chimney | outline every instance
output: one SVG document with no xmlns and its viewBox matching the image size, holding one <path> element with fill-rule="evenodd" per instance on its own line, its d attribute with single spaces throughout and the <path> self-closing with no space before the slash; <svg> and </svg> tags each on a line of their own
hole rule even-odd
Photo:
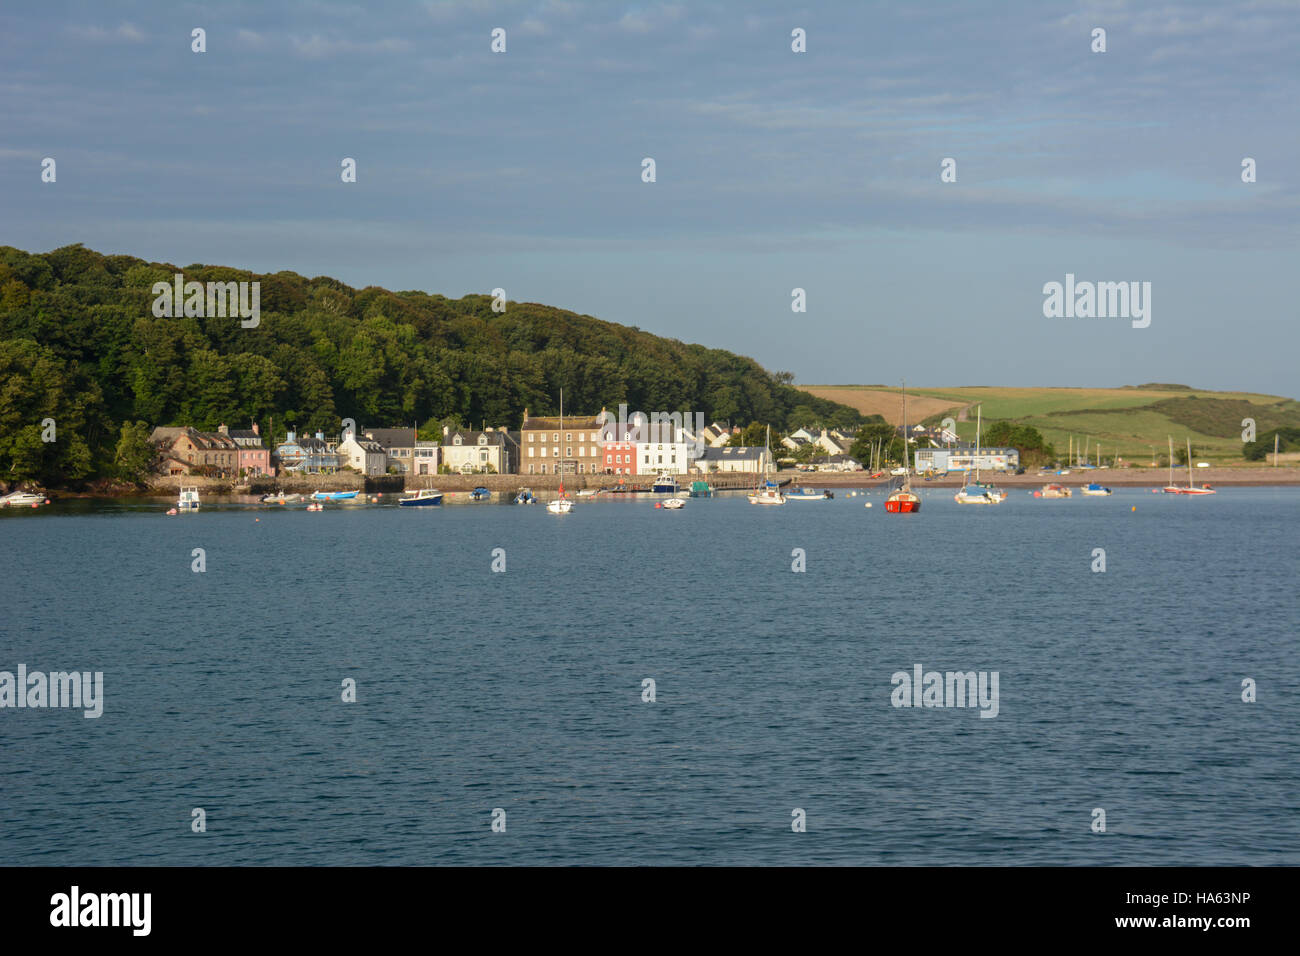
<svg viewBox="0 0 1300 956">
<path fill-rule="evenodd" d="M 523 412 L 523 422 L 526 423 L 529 419 L 529 412 L 526 406 Z"/>
<path fill-rule="evenodd" d="M 287 432 L 286 437 L 286 443 L 293 443 L 296 439 L 295 431 L 291 429 Z"/>
<path fill-rule="evenodd" d="M 255 421 L 252 425 L 252 430 L 255 435 L 260 435 L 260 430 L 258 425 Z"/>
<path fill-rule="evenodd" d="M 226 424 L 223 423 L 219 425 L 218 432 L 223 435 L 228 435 L 228 428 Z"/>
<path fill-rule="evenodd" d="M 443 436 L 448 438 L 449 434 L 449 426 L 444 424 L 443 429 Z"/>
<path fill-rule="evenodd" d="M 324 436 L 323 431 L 317 431 L 315 436 L 317 440 L 324 442 Z"/>
</svg>

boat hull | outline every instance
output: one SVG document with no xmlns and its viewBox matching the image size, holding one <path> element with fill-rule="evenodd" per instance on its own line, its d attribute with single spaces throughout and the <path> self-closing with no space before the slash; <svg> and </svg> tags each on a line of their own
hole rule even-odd
<svg viewBox="0 0 1300 956">
<path fill-rule="evenodd" d="M 441 504 L 443 495 L 439 494 L 434 496 L 428 496 L 421 498 L 399 499 L 398 504 L 402 507 L 417 507 L 436 506 Z"/>
<path fill-rule="evenodd" d="M 898 514 L 913 513 L 919 512 L 921 505 L 920 500 L 914 496 L 908 496 L 904 497 L 896 496 L 890 496 L 885 503 L 885 512 Z"/>
</svg>

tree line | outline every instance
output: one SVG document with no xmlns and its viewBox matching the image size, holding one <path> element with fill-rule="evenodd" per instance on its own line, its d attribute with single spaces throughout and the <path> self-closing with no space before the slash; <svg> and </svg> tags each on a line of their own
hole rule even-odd
<svg viewBox="0 0 1300 956">
<path fill-rule="evenodd" d="M 246 428 L 257 421 L 263 429 L 337 432 L 343 417 L 374 426 L 441 424 L 518 427 L 523 413 L 557 415 L 561 388 L 567 412 L 592 413 L 624 403 L 643 411 L 702 411 L 710 421 L 769 424 L 781 432 L 812 424 L 848 428 L 862 420 L 857 411 L 796 389 L 788 372 L 768 372 L 752 359 L 535 303 L 509 302 L 501 313 L 486 294 L 453 299 L 423 292 L 351 287 L 329 277 L 306 278 L 290 271 L 264 275 L 200 263 L 181 268 L 122 255 L 104 255 L 74 244 L 40 255 L 0 246 L 0 481 L 32 480 L 55 485 L 99 478 L 138 478 L 143 435 L 157 425 Z M 179 271 L 188 282 L 260 282 L 261 321 L 252 329 L 231 317 L 155 317 L 152 308 L 155 282 L 171 283 Z M 43 440 L 42 421 L 55 421 L 56 440 Z"/>
</svg>

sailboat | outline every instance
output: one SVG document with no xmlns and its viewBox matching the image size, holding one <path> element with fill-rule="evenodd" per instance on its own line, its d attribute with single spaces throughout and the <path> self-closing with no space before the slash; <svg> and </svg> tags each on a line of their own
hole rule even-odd
<svg viewBox="0 0 1300 956">
<path fill-rule="evenodd" d="M 1006 497 L 1006 493 L 992 485 L 985 485 L 980 482 L 980 440 L 982 428 L 982 404 L 977 409 L 976 478 L 974 485 L 967 485 L 964 478 L 963 486 L 953 498 L 958 504 L 1000 504 Z"/>
<path fill-rule="evenodd" d="M 899 490 L 890 495 L 885 501 L 885 510 L 889 513 L 914 513 L 919 512 L 921 504 L 920 498 L 912 492 L 910 484 L 909 449 L 907 426 L 907 411 L 905 385 L 904 381 L 903 386 L 903 482 Z"/>
<path fill-rule="evenodd" d="M 751 504 L 766 505 L 784 505 L 787 499 L 781 492 L 778 484 L 767 478 L 762 485 L 756 488 L 754 492 L 747 496 Z M 767 429 L 765 441 L 765 455 L 763 461 L 763 466 L 766 470 L 766 464 L 770 457 L 770 424 Z"/>
<path fill-rule="evenodd" d="M 564 465 L 565 459 L 561 457 L 559 466 L 561 476 L 558 489 L 559 497 L 547 504 L 547 512 L 554 514 L 566 514 L 571 512 L 575 504 L 566 494 L 563 484 Z M 560 395 L 560 431 L 563 432 L 563 393 L 561 388 Z"/>
<path fill-rule="evenodd" d="M 1173 484 L 1172 470 L 1172 439 L 1170 436 L 1170 451 L 1169 484 L 1163 489 L 1164 493 L 1199 496 L 1217 494 L 1216 490 L 1206 483 L 1200 488 L 1194 488 L 1192 481 L 1192 472 L 1193 468 L 1190 441 L 1190 437 L 1187 438 L 1187 454 L 1188 486 L 1184 488 Z"/>
</svg>

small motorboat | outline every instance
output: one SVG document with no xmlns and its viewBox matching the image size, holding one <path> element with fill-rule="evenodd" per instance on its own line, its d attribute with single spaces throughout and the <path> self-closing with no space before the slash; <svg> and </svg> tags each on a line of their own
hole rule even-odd
<svg viewBox="0 0 1300 956">
<path fill-rule="evenodd" d="M 268 494 L 261 496 L 260 501 L 265 504 L 285 505 L 284 504 L 301 502 L 304 496 L 295 493 L 287 494 L 282 491 L 275 494 Z"/>
<path fill-rule="evenodd" d="M 679 489 L 675 477 L 667 473 L 661 473 L 655 480 L 651 489 L 652 493 L 657 494 L 665 494 L 676 495 Z"/>
<path fill-rule="evenodd" d="M 399 506 L 406 507 L 435 506 L 440 504 L 443 498 L 443 493 L 435 489 L 420 489 L 413 495 L 408 495 L 400 498 L 398 502 Z"/>
<path fill-rule="evenodd" d="M 355 499 L 359 495 L 359 490 L 335 492 L 321 492 L 319 490 L 313 493 L 312 498 L 317 501 L 338 501 Z"/>
<path fill-rule="evenodd" d="M 1081 490 L 1081 494 L 1085 496 L 1108 496 L 1113 494 L 1113 490 L 1096 482 L 1091 482 Z"/>
<path fill-rule="evenodd" d="M 516 504 L 537 504 L 537 497 L 527 488 L 521 488 L 512 501 Z"/>
<path fill-rule="evenodd" d="M 693 481 L 689 493 L 689 497 L 701 497 L 705 498 L 713 496 L 715 489 L 705 481 Z"/>
<path fill-rule="evenodd" d="M 1069 488 L 1059 484 L 1051 483 L 1038 490 L 1033 492 L 1034 497 L 1047 498 L 1070 498 L 1072 493 Z"/>
<path fill-rule="evenodd" d="M 600 488 L 590 489 L 584 488 L 576 492 L 576 496 L 581 498 L 594 497 L 598 495 L 600 491 Z"/>
<path fill-rule="evenodd" d="M 491 492 L 487 487 L 479 486 L 474 489 L 470 494 L 470 499 L 476 501 L 489 500 L 491 497 Z"/>
<path fill-rule="evenodd" d="M 685 499 L 675 497 L 664 500 L 661 504 L 663 509 L 672 510 L 682 509 L 686 503 Z"/>
<path fill-rule="evenodd" d="M 785 495 L 787 501 L 816 501 L 829 500 L 833 498 L 833 494 L 827 490 L 819 492 L 813 489 L 801 489 L 793 490 Z"/>
<path fill-rule="evenodd" d="M 49 503 L 44 494 L 16 491 L 0 498 L 0 507 L 34 507 Z"/>
<path fill-rule="evenodd" d="M 307 504 L 308 505 L 306 510 L 310 512 L 318 512 L 324 510 L 324 504 L 319 502 Z"/>
<path fill-rule="evenodd" d="M 193 510 L 197 510 L 200 506 L 200 501 L 199 490 L 197 486 L 183 486 L 180 490 L 177 506 L 180 511 Z"/>
</svg>

